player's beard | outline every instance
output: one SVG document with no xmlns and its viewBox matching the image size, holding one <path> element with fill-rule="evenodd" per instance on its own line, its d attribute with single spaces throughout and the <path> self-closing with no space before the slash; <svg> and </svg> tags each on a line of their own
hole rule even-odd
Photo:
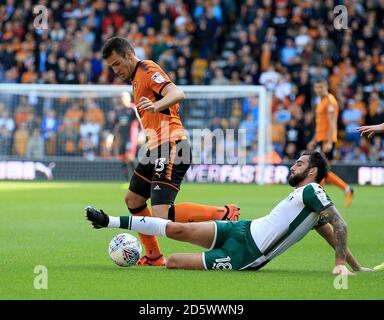
<svg viewBox="0 0 384 320">
<path fill-rule="evenodd" d="M 288 181 L 290 185 L 290 186 L 295 187 L 304 180 L 307 176 L 310 169 L 309 166 L 305 171 L 300 174 L 298 174 L 292 175 L 292 172 L 291 175 L 289 177 Z"/>
</svg>

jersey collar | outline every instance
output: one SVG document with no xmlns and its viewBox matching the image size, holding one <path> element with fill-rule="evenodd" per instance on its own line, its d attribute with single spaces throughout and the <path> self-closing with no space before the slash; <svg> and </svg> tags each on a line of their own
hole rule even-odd
<svg viewBox="0 0 384 320">
<path fill-rule="evenodd" d="M 130 80 L 132 82 L 134 78 L 136 73 L 139 66 L 142 62 L 142 60 L 138 61 L 135 67 Z"/>
</svg>

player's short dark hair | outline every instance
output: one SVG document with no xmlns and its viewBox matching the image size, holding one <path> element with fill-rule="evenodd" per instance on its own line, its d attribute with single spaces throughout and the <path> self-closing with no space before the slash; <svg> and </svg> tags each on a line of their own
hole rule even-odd
<svg viewBox="0 0 384 320">
<path fill-rule="evenodd" d="M 316 151 L 305 151 L 301 153 L 301 156 L 305 156 L 308 155 L 309 157 L 309 168 L 313 168 L 316 167 L 317 169 L 317 176 L 315 180 L 319 184 L 326 176 L 329 170 L 328 162 L 327 160 L 320 152 Z"/>
<path fill-rule="evenodd" d="M 134 49 L 130 42 L 126 39 L 122 37 L 113 37 L 109 39 L 108 40 L 102 50 L 102 59 L 106 59 L 111 55 L 113 51 L 117 54 L 123 57 L 124 57 L 127 50 L 135 54 Z"/>
</svg>

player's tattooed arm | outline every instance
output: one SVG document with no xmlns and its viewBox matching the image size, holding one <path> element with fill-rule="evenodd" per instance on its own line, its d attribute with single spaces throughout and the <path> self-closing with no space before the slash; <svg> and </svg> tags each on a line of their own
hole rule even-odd
<svg viewBox="0 0 384 320">
<path fill-rule="evenodd" d="M 320 213 L 321 219 L 331 224 L 333 227 L 335 242 L 336 265 L 341 265 L 345 264 L 347 252 L 347 236 L 348 232 L 347 230 L 347 226 L 344 220 L 341 216 L 336 207 L 332 205 L 324 210 Z"/>
</svg>

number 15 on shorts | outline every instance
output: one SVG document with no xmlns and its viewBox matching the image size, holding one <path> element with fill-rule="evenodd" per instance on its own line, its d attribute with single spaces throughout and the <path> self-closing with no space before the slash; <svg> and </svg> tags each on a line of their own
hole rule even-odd
<svg viewBox="0 0 384 320">
<path fill-rule="evenodd" d="M 155 160 L 155 170 L 156 172 L 160 172 L 164 170 L 166 158 L 159 158 Z"/>
</svg>

